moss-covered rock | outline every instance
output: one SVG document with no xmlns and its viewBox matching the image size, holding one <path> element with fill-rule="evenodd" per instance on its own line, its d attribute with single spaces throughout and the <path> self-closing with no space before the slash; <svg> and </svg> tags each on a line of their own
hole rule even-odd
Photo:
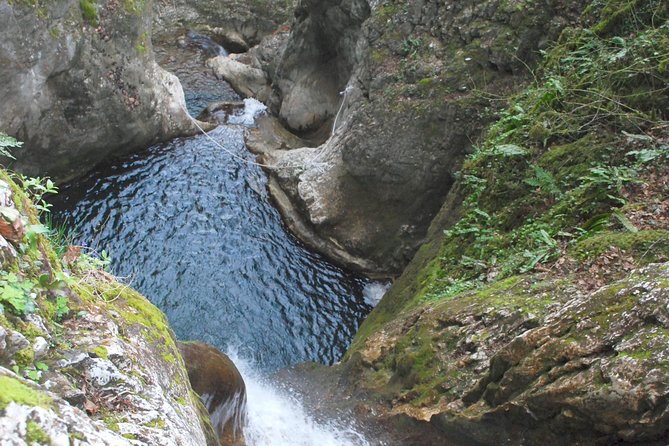
<svg viewBox="0 0 669 446">
<path fill-rule="evenodd" d="M 593 293 L 581 293 L 572 279 L 555 279 L 532 276 L 512 278 L 475 292 L 465 293 L 443 302 L 424 304 L 396 317 L 357 346 L 344 367 L 362 374 L 356 381 L 357 392 L 374 395 L 388 405 L 383 417 L 407 416 L 432 424 L 442 431 L 445 439 L 480 444 L 512 444 L 541 442 L 547 444 L 604 444 L 661 440 L 667 433 L 667 406 L 662 396 L 668 391 L 669 357 L 667 338 L 669 323 L 669 264 L 657 264 L 634 272 L 629 278 Z"/>
<path fill-rule="evenodd" d="M 0 271 L 0 283 L 5 287 L 0 302 L 0 430 L 3 440 L 13 444 L 34 443 L 69 444 L 71 438 L 90 444 L 125 445 L 133 439 L 146 444 L 207 444 L 198 398 L 192 392 L 185 367 L 176 345 L 174 335 L 164 315 L 144 297 L 109 274 L 93 267 L 100 262 L 71 248 L 66 262 L 61 261 L 36 219 L 35 211 L 24 191 L 2 170 L 5 183 L 0 199 L 4 214 L 12 217 L 14 231 L 24 228 L 22 236 L 8 241 L 0 235 L 2 250 L 12 246 L 14 256 L 4 256 Z"/>
<path fill-rule="evenodd" d="M 639 2 L 593 2 L 580 19 L 546 52 L 535 83 L 508 98 L 509 106 L 485 134 L 476 150 L 467 159 L 445 202 L 428 229 L 426 241 L 397 281 L 363 324 L 339 370 L 338 391 L 358 397 L 370 412 L 379 412 L 388 426 L 401 432 L 409 419 L 430 438 L 437 432 L 438 441 L 468 444 L 662 444 L 667 439 L 667 355 L 669 228 L 667 189 L 669 161 L 666 105 L 668 74 L 663 67 L 668 32 L 666 4 L 651 0 Z M 622 73 L 634 79 L 634 94 Z M 419 437 L 404 444 L 422 444 Z M 596 26 L 609 20 L 606 31 Z M 504 11 L 515 7 L 505 1 Z"/>
</svg>

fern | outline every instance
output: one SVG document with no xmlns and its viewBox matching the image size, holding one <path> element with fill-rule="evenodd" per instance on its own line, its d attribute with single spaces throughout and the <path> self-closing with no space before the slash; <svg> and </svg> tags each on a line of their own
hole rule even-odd
<svg viewBox="0 0 669 446">
<path fill-rule="evenodd" d="M 4 133 L 0 132 L 0 156 L 6 157 L 11 159 L 15 159 L 11 153 L 9 149 L 16 148 L 20 148 L 23 143 L 18 141 L 14 138 Z"/>
</svg>

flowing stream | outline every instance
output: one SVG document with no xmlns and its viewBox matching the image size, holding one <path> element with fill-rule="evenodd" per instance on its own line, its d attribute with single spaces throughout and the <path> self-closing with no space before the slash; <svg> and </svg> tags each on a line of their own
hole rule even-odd
<svg viewBox="0 0 669 446">
<path fill-rule="evenodd" d="M 247 101 L 246 108 L 228 123 L 205 135 L 178 139 L 148 148 L 143 152 L 103 165 L 75 183 L 63 185 L 54 205 L 55 220 L 67 223 L 76 233 L 74 242 L 111 255 L 111 271 L 131 284 L 165 312 L 179 339 L 203 340 L 226 352 L 235 349 L 234 358 L 247 383 L 249 419 L 246 434 L 248 445 L 367 445 L 367 441 L 344 422 L 317 423 L 297 401 L 273 386 L 268 376 L 279 368 L 307 360 L 330 364 L 340 359 L 363 318 L 367 315 L 380 286 L 341 268 L 305 248 L 284 226 L 276 209 L 271 205 L 266 189 L 266 177 L 244 145 L 244 134 L 262 108 L 257 101 Z M 195 116 L 213 100 L 240 100 L 225 84 L 215 80 L 203 66 L 200 55 L 188 41 L 180 46 L 158 51 L 158 61 L 179 76 L 184 86 L 190 113 Z"/>
</svg>

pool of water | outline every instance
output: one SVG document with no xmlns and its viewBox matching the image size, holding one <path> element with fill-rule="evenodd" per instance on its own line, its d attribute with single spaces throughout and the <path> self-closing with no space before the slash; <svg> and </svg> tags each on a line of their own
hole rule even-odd
<svg viewBox="0 0 669 446">
<path fill-rule="evenodd" d="M 365 300 L 365 287 L 369 295 L 369 282 L 364 278 L 346 271 L 307 249 L 287 231 L 277 210 L 271 205 L 266 188 L 266 177 L 244 145 L 245 125 L 224 125 L 204 136 L 178 139 L 148 148 L 143 152 L 100 166 L 84 178 L 62 186 L 54 204 L 54 218 L 74 230 L 75 243 L 87 246 L 96 252 L 107 251 L 111 257 L 111 271 L 131 284 L 165 312 L 178 337 L 205 341 L 225 351 L 232 346 L 266 373 L 307 359 L 329 364 L 341 357 L 362 320 L 372 308 Z M 189 108 L 195 113 L 202 108 L 203 96 L 210 100 L 230 99 L 231 92 L 212 78 L 210 83 L 203 81 L 205 74 L 196 70 L 196 82 L 188 82 L 187 73 L 180 74 L 189 98 Z"/>
</svg>

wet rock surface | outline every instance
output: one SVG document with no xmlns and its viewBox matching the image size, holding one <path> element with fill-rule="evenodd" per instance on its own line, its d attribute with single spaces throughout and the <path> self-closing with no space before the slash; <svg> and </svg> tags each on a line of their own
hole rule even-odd
<svg viewBox="0 0 669 446">
<path fill-rule="evenodd" d="M 222 446 L 244 444 L 243 428 L 246 423 L 246 403 L 247 399 L 245 383 L 240 373 L 229 357 L 213 347 L 199 342 L 178 342 L 178 348 L 184 360 L 192 388 L 201 398 L 210 415 L 212 424 L 218 435 Z"/>
</svg>

